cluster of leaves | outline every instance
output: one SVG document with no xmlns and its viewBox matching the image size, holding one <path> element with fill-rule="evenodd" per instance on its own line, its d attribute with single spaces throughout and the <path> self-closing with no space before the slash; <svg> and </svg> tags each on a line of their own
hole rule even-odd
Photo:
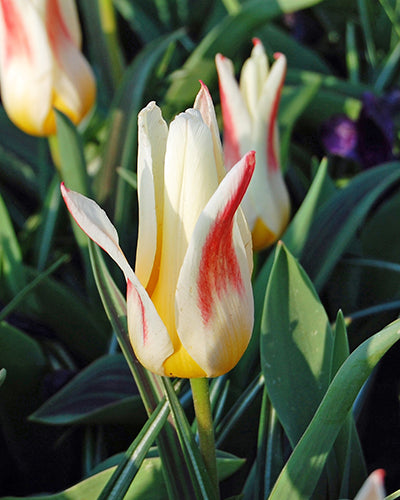
<svg viewBox="0 0 400 500">
<path fill-rule="evenodd" d="M 219 103 L 214 58 L 217 51 L 233 59 L 238 69 L 249 54 L 252 36 L 260 37 L 269 53 L 280 51 L 287 55 L 289 68 L 279 116 L 283 164 L 293 203 L 293 219 L 278 246 L 257 256 L 254 278 L 255 328 L 250 346 L 235 370 L 210 384 L 221 489 L 225 498 L 270 499 L 346 498 L 353 496 L 366 476 L 366 468 L 386 467 L 388 488 L 400 489 L 398 451 L 399 427 L 378 435 L 384 450 L 371 437 L 371 429 L 379 430 L 374 414 L 386 421 L 398 418 L 398 366 L 399 350 L 394 345 L 399 337 L 400 322 L 395 321 L 400 305 L 400 234 L 397 222 L 400 205 L 400 165 L 395 161 L 366 170 L 333 157 L 325 161 L 319 136 L 322 123 L 339 111 L 356 120 L 365 90 L 381 96 L 397 85 L 400 60 L 398 1 L 346 0 L 209 0 L 195 3 L 188 0 L 83 0 L 78 3 L 85 35 L 85 50 L 98 79 L 98 106 L 90 121 L 77 131 L 63 115 L 57 116 L 57 137 L 47 140 L 28 137 L 11 125 L 3 110 L 0 114 L 0 364 L 0 447 L 0 494 L 26 496 L 41 493 L 40 499 L 126 498 L 131 499 L 213 499 L 212 491 L 197 448 L 189 388 L 185 381 L 175 385 L 150 374 L 132 360 L 126 329 L 122 276 L 71 222 L 59 196 L 60 179 L 73 189 L 96 199 L 111 215 L 121 237 L 121 245 L 133 263 L 137 229 L 136 184 L 137 113 L 150 100 L 156 100 L 168 118 L 192 105 L 201 78 Z M 372 412 L 373 396 L 384 383 L 387 387 Z M 380 370 L 374 368 L 389 348 Z"/>
</svg>

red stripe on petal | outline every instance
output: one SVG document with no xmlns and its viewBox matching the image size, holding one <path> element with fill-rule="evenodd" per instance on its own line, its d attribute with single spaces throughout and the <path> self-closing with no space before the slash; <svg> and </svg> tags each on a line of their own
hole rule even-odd
<svg viewBox="0 0 400 500">
<path fill-rule="evenodd" d="M 223 135 L 224 141 L 224 156 L 226 169 L 229 170 L 239 161 L 241 157 L 240 146 L 235 128 L 234 121 L 231 111 L 228 98 L 224 90 L 221 80 L 219 78 L 219 83 L 221 107 L 224 129 Z M 222 61 L 226 58 L 220 54 L 217 55 Z"/>
<path fill-rule="evenodd" d="M 3 14 L 5 30 L 5 64 L 11 59 L 15 57 L 23 57 L 30 61 L 32 57 L 29 41 L 24 25 L 22 21 L 20 11 L 15 6 L 13 0 L 0 0 L 1 9 Z"/>
<path fill-rule="evenodd" d="M 58 59 L 59 63 L 61 59 L 59 55 L 60 52 L 65 43 L 73 43 L 68 27 L 65 23 L 60 9 L 58 0 L 48 0 L 47 4 L 46 25 L 48 35 L 55 57 Z"/>
<path fill-rule="evenodd" d="M 147 343 L 149 329 L 148 328 L 148 324 L 146 320 L 145 309 L 143 302 L 139 294 L 134 286 L 128 278 L 127 283 L 127 297 L 130 297 L 130 299 L 135 301 L 137 310 L 140 311 L 141 318 L 142 334 L 143 345 Z M 138 321 L 136 317 L 136 322 Z"/>
<path fill-rule="evenodd" d="M 240 295 L 244 293 L 244 288 L 240 268 L 234 248 L 232 235 L 234 216 L 240 204 L 250 182 L 255 166 L 255 152 L 249 152 L 245 160 L 246 164 L 241 173 L 241 178 L 237 181 L 236 190 L 218 215 L 211 227 L 202 250 L 198 283 L 198 302 L 202 317 L 205 324 L 209 322 L 212 316 L 214 301 L 221 298 L 228 288 Z"/>
<path fill-rule="evenodd" d="M 270 118 L 268 126 L 267 135 L 267 160 L 268 168 L 271 172 L 275 172 L 279 170 L 278 152 L 275 149 L 276 137 L 275 137 L 277 130 L 276 123 L 278 111 L 281 95 L 283 85 L 285 78 L 285 74 L 284 74 L 279 85 L 278 91 L 276 92 L 272 106 Z M 280 52 L 273 55 L 276 59 L 281 56 Z"/>
</svg>

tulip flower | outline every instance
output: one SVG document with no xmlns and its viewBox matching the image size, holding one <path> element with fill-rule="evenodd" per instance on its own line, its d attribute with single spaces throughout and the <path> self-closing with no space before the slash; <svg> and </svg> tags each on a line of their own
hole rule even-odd
<svg viewBox="0 0 400 500">
<path fill-rule="evenodd" d="M 269 246 L 282 234 L 288 223 L 290 212 L 290 200 L 280 167 L 280 160 L 277 115 L 281 92 L 286 72 L 286 58 L 281 54 L 276 54 L 276 61 L 269 70 L 267 57 L 261 42 L 255 38 L 251 57 L 244 63 L 241 73 L 239 86 L 235 78 L 232 61 L 218 53 L 216 57 L 216 64 L 219 80 L 224 133 L 224 148 L 225 164 L 228 169 L 232 167 L 244 153 L 250 149 L 255 150 L 257 158 L 255 172 L 243 201 L 243 210 L 252 233 L 254 250 L 260 250 Z"/>
<path fill-rule="evenodd" d="M 90 67 L 80 50 L 81 42 L 81 34 L 76 7 L 73 0 L 0 0 L 0 77 L 2 101 L 7 114 L 16 126 L 29 134 L 39 136 L 46 136 L 56 133 L 54 108 L 64 113 L 76 124 L 82 120 L 93 106 L 96 94 L 94 77 Z"/>
<path fill-rule="evenodd" d="M 160 109 L 152 102 L 139 113 L 138 185 L 139 227 L 135 272 L 131 268 L 119 246 L 117 232 L 104 212 L 95 202 L 62 186 L 62 193 L 70 213 L 85 233 L 107 252 L 121 268 L 127 281 L 127 316 L 130 341 L 137 357 L 144 366 L 156 374 L 186 378 L 214 377 L 225 373 L 235 366 L 244 352 L 250 339 L 253 323 L 253 298 L 251 284 L 252 259 L 251 236 L 239 207 L 254 170 L 254 152 L 248 153 L 225 175 L 214 107 L 207 89 L 203 84 L 193 108 L 178 115 L 168 128 L 162 117 Z"/>
<path fill-rule="evenodd" d="M 369 475 L 354 499 L 355 500 L 384 500 L 385 496 L 386 496 L 385 492 L 384 483 L 385 471 L 382 469 L 377 469 Z"/>
</svg>

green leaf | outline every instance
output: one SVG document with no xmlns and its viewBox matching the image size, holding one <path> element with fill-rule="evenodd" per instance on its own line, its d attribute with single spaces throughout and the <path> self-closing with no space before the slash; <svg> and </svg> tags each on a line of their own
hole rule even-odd
<svg viewBox="0 0 400 500">
<path fill-rule="evenodd" d="M 39 283 L 35 283 L 34 294 L 34 305 L 27 308 L 24 303 L 25 311 L 39 318 L 41 322 L 50 327 L 58 338 L 66 344 L 71 352 L 81 360 L 86 361 L 92 360 L 104 354 L 107 348 L 110 336 L 110 331 L 108 323 L 102 310 L 97 309 L 76 293 L 71 293 L 71 289 L 49 276 L 40 278 L 41 274 L 34 269 L 26 268 L 27 277 L 31 280 L 40 279 Z"/>
<path fill-rule="evenodd" d="M 261 329 L 260 347 L 261 357 L 261 365 L 270 399 L 293 447 L 297 443 L 313 416 L 329 385 L 333 344 L 333 337 L 328 317 L 308 277 L 282 243 L 278 245 L 266 293 Z"/>
<path fill-rule="evenodd" d="M 268 500 L 280 500 L 287 497 L 293 500 L 309 500 L 319 479 L 329 453 L 339 432 L 343 425 L 362 386 L 377 363 L 385 353 L 400 337 L 400 320 L 397 320 L 365 341 L 354 351 L 340 368 L 330 386 L 312 420 L 293 452 L 281 473 Z"/>
<path fill-rule="evenodd" d="M 55 425 L 115 423 L 129 423 L 135 425 L 145 422 L 145 414 L 142 401 L 137 393 L 137 389 L 123 355 L 107 355 L 97 360 L 83 370 L 58 392 L 48 400 L 36 411 L 29 417 L 33 421 Z"/>
<path fill-rule="evenodd" d="M 18 293 L 26 284 L 26 279 L 22 261 L 22 255 L 20 247 L 11 221 L 5 204 L 0 194 L 0 218 L 1 222 L 0 227 L 0 275 L 2 282 L 6 284 L 7 296 L 12 296 Z M 1 293 L 4 300 L 4 290 Z"/>
<path fill-rule="evenodd" d="M 169 404 L 163 399 L 158 405 L 141 430 L 125 454 L 122 460 L 98 498 L 98 500 L 123 500 L 128 489 L 144 460 L 149 449 L 164 425 L 169 413 Z"/>
<path fill-rule="evenodd" d="M 334 196 L 322 207 L 311 228 L 309 237 L 301 253 L 301 261 L 308 274 L 314 283 L 317 290 L 321 289 L 329 278 L 330 274 L 370 210 L 382 194 L 397 183 L 400 178 L 399 163 L 391 163 L 383 166 L 379 166 L 362 173 L 352 180 L 349 185 Z"/>
</svg>

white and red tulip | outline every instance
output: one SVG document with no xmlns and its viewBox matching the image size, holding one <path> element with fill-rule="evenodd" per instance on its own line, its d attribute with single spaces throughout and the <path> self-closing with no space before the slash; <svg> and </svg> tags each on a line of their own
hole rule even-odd
<svg viewBox="0 0 400 500">
<path fill-rule="evenodd" d="M 211 98 L 206 87 L 202 86 L 193 108 L 177 116 L 168 128 L 158 108 L 153 101 L 139 113 L 138 188 L 139 210 L 139 229 L 135 273 L 129 265 L 119 246 L 117 232 L 103 210 L 93 201 L 62 186 L 62 193 L 67 206 L 75 220 L 86 233 L 111 256 L 124 272 L 127 283 L 127 305 L 128 327 L 131 343 L 140 362 L 150 370 L 161 375 L 189 378 L 218 376 L 227 372 L 236 365 L 248 345 L 253 327 L 253 298 L 251 284 L 252 259 L 251 236 L 239 206 L 253 174 L 255 161 L 254 152 L 248 153 L 225 175 L 215 114 Z"/>
<path fill-rule="evenodd" d="M 55 133 L 55 116 L 53 107 L 66 114 L 76 125 L 85 117 L 94 104 L 96 92 L 95 82 L 92 70 L 81 52 L 81 32 L 76 7 L 74 0 L 0 0 L 0 78 L 2 102 L 9 117 L 19 128 L 29 134 L 39 136 L 47 136 Z"/>
<path fill-rule="evenodd" d="M 386 495 L 384 485 L 385 471 L 382 469 L 377 469 L 369 475 L 354 499 L 355 500 L 384 500 Z"/>
<path fill-rule="evenodd" d="M 281 172 L 277 116 L 281 93 L 286 73 L 286 57 L 281 54 L 276 54 L 276 60 L 270 69 L 264 48 L 259 39 L 253 39 L 254 46 L 250 58 L 243 64 L 239 85 L 236 80 L 232 61 L 220 54 L 215 57 L 219 80 L 224 133 L 224 149 L 225 165 L 229 169 L 250 149 L 256 151 L 257 160 L 254 174 L 242 204 L 243 210 L 252 233 L 254 250 L 259 250 L 267 247 L 280 237 L 288 224 L 290 213 L 290 202 L 288 192 Z"/>
</svg>

